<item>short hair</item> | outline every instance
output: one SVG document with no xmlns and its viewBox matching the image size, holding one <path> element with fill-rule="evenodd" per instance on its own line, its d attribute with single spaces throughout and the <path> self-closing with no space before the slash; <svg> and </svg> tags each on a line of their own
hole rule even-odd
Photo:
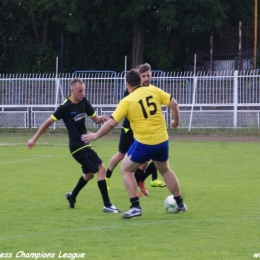
<svg viewBox="0 0 260 260">
<path fill-rule="evenodd" d="M 141 64 L 136 67 L 137 71 L 138 70 L 140 74 L 145 72 L 149 70 L 151 71 L 151 67 L 150 64 L 146 63 L 142 64 Z"/>
<path fill-rule="evenodd" d="M 73 78 L 70 83 L 71 88 L 72 87 L 77 83 L 84 84 L 82 80 L 83 79 L 77 78 Z"/>
<path fill-rule="evenodd" d="M 132 69 L 128 71 L 126 75 L 126 81 L 129 85 L 133 87 L 140 86 L 141 86 L 141 79 L 140 74 L 137 69 Z"/>
</svg>

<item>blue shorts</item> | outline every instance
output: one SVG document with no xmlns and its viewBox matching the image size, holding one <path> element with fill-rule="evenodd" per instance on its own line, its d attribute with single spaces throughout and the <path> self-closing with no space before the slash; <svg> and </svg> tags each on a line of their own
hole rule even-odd
<svg viewBox="0 0 260 260">
<path fill-rule="evenodd" d="M 168 140 L 162 143 L 155 145 L 149 145 L 143 144 L 135 140 L 134 140 L 133 144 L 132 144 L 127 153 L 128 156 L 130 156 L 131 161 L 142 164 L 152 159 L 152 160 L 157 161 L 164 162 L 168 160 L 169 156 L 169 149 Z"/>
</svg>

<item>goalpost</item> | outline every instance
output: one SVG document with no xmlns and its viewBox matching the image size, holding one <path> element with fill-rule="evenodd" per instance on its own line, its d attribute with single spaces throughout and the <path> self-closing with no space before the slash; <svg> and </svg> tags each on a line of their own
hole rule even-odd
<svg viewBox="0 0 260 260">
<path fill-rule="evenodd" d="M 194 56 L 194 69 L 193 84 L 193 96 L 192 100 L 191 111 L 189 125 L 189 132 L 191 129 L 192 120 L 194 107 L 196 96 L 196 90 L 197 84 L 196 69 L 196 53 Z"/>
<path fill-rule="evenodd" d="M 62 90 L 60 81 L 58 75 L 58 57 L 56 57 L 56 67 L 55 82 L 55 87 L 56 91 L 55 96 L 55 110 L 56 110 L 58 106 L 58 102 L 59 90 L 60 90 L 63 101 L 64 99 L 63 91 Z M 56 128 L 56 122 L 54 122 L 54 131 Z"/>
</svg>

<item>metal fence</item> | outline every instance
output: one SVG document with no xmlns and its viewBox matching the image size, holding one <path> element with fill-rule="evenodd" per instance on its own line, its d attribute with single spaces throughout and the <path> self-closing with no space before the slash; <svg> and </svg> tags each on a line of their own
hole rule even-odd
<svg viewBox="0 0 260 260">
<path fill-rule="evenodd" d="M 195 75 L 191 72 L 171 72 L 153 71 L 152 84 L 172 94 L 174 98 L 178 101 L 180 108 L 181 121 L 180 128 L 228 128 L 259 127 L 260 97 L 260 72 L 257 70 L 244 71 L 216 72 L 212 74 L 207 72 L 199 72 Z M 69 94 L 70 81 L 74 77 L 81 77 L 86 86 L 86 97 L 91 103 L 99 115 L 112 113 L 123 96 L 125 88 L 125 72 L 119 73 L 111 71 L 78 71 L 71 74 L 62 74 L 58 75 L 50 74 L 0 75 L 0 128 L 37 128 L 53 113 L 55 109 Z M 171 118 L 171 114 L 167 107 L 162 109 L 168 126 L 170 125 Z M 99 127 L 91 119 L 87 118 L 87 127 Z M 52 127 L 57 128 L 61 128 L 65 127 L 61 120 Z"/>
</svg>

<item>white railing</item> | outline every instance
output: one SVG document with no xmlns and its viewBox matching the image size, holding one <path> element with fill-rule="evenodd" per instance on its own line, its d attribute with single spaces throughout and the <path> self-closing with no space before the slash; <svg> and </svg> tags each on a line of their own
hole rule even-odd
<svg viewBox="0 0 260 260">
<path fill-rule="evenodd" d="M 199 72 L 194 76 L 192 72 L 171 72 L 153 71 L 152 84 L 159 87 L 172 94 L 179 104 L 181 112 L 181 128 L 222 128 L 259 127 L 260 95 L 260 71 L 254 70 L 252 71 L 243 71 L 239 73 L 238 71 L 209 73 L 205 72 Z M 78 71 L 71 74 L 61 74 L 57 76 L 53 74 L 48 74 L 0 75 L 0 127 L 38 128 L 41 124 L 69 94 L 69 87 L 71 79 L 76 76 L 82 78 L 86 86 L 86 97 L 92 104 L 95 108 L 98 114 L 111 113 L 123 96 L 125 85 L 125 72 L 119 73 L 111 71 Z M 164 113 L 168 126 L 171 119 L 171 114 L 166 109 Z M 88 118 L 87 123 L 87 127 L 98 127 Z M 63 122 L 57 122 L 54 127 L 64 127 Z"/>
</svg>

